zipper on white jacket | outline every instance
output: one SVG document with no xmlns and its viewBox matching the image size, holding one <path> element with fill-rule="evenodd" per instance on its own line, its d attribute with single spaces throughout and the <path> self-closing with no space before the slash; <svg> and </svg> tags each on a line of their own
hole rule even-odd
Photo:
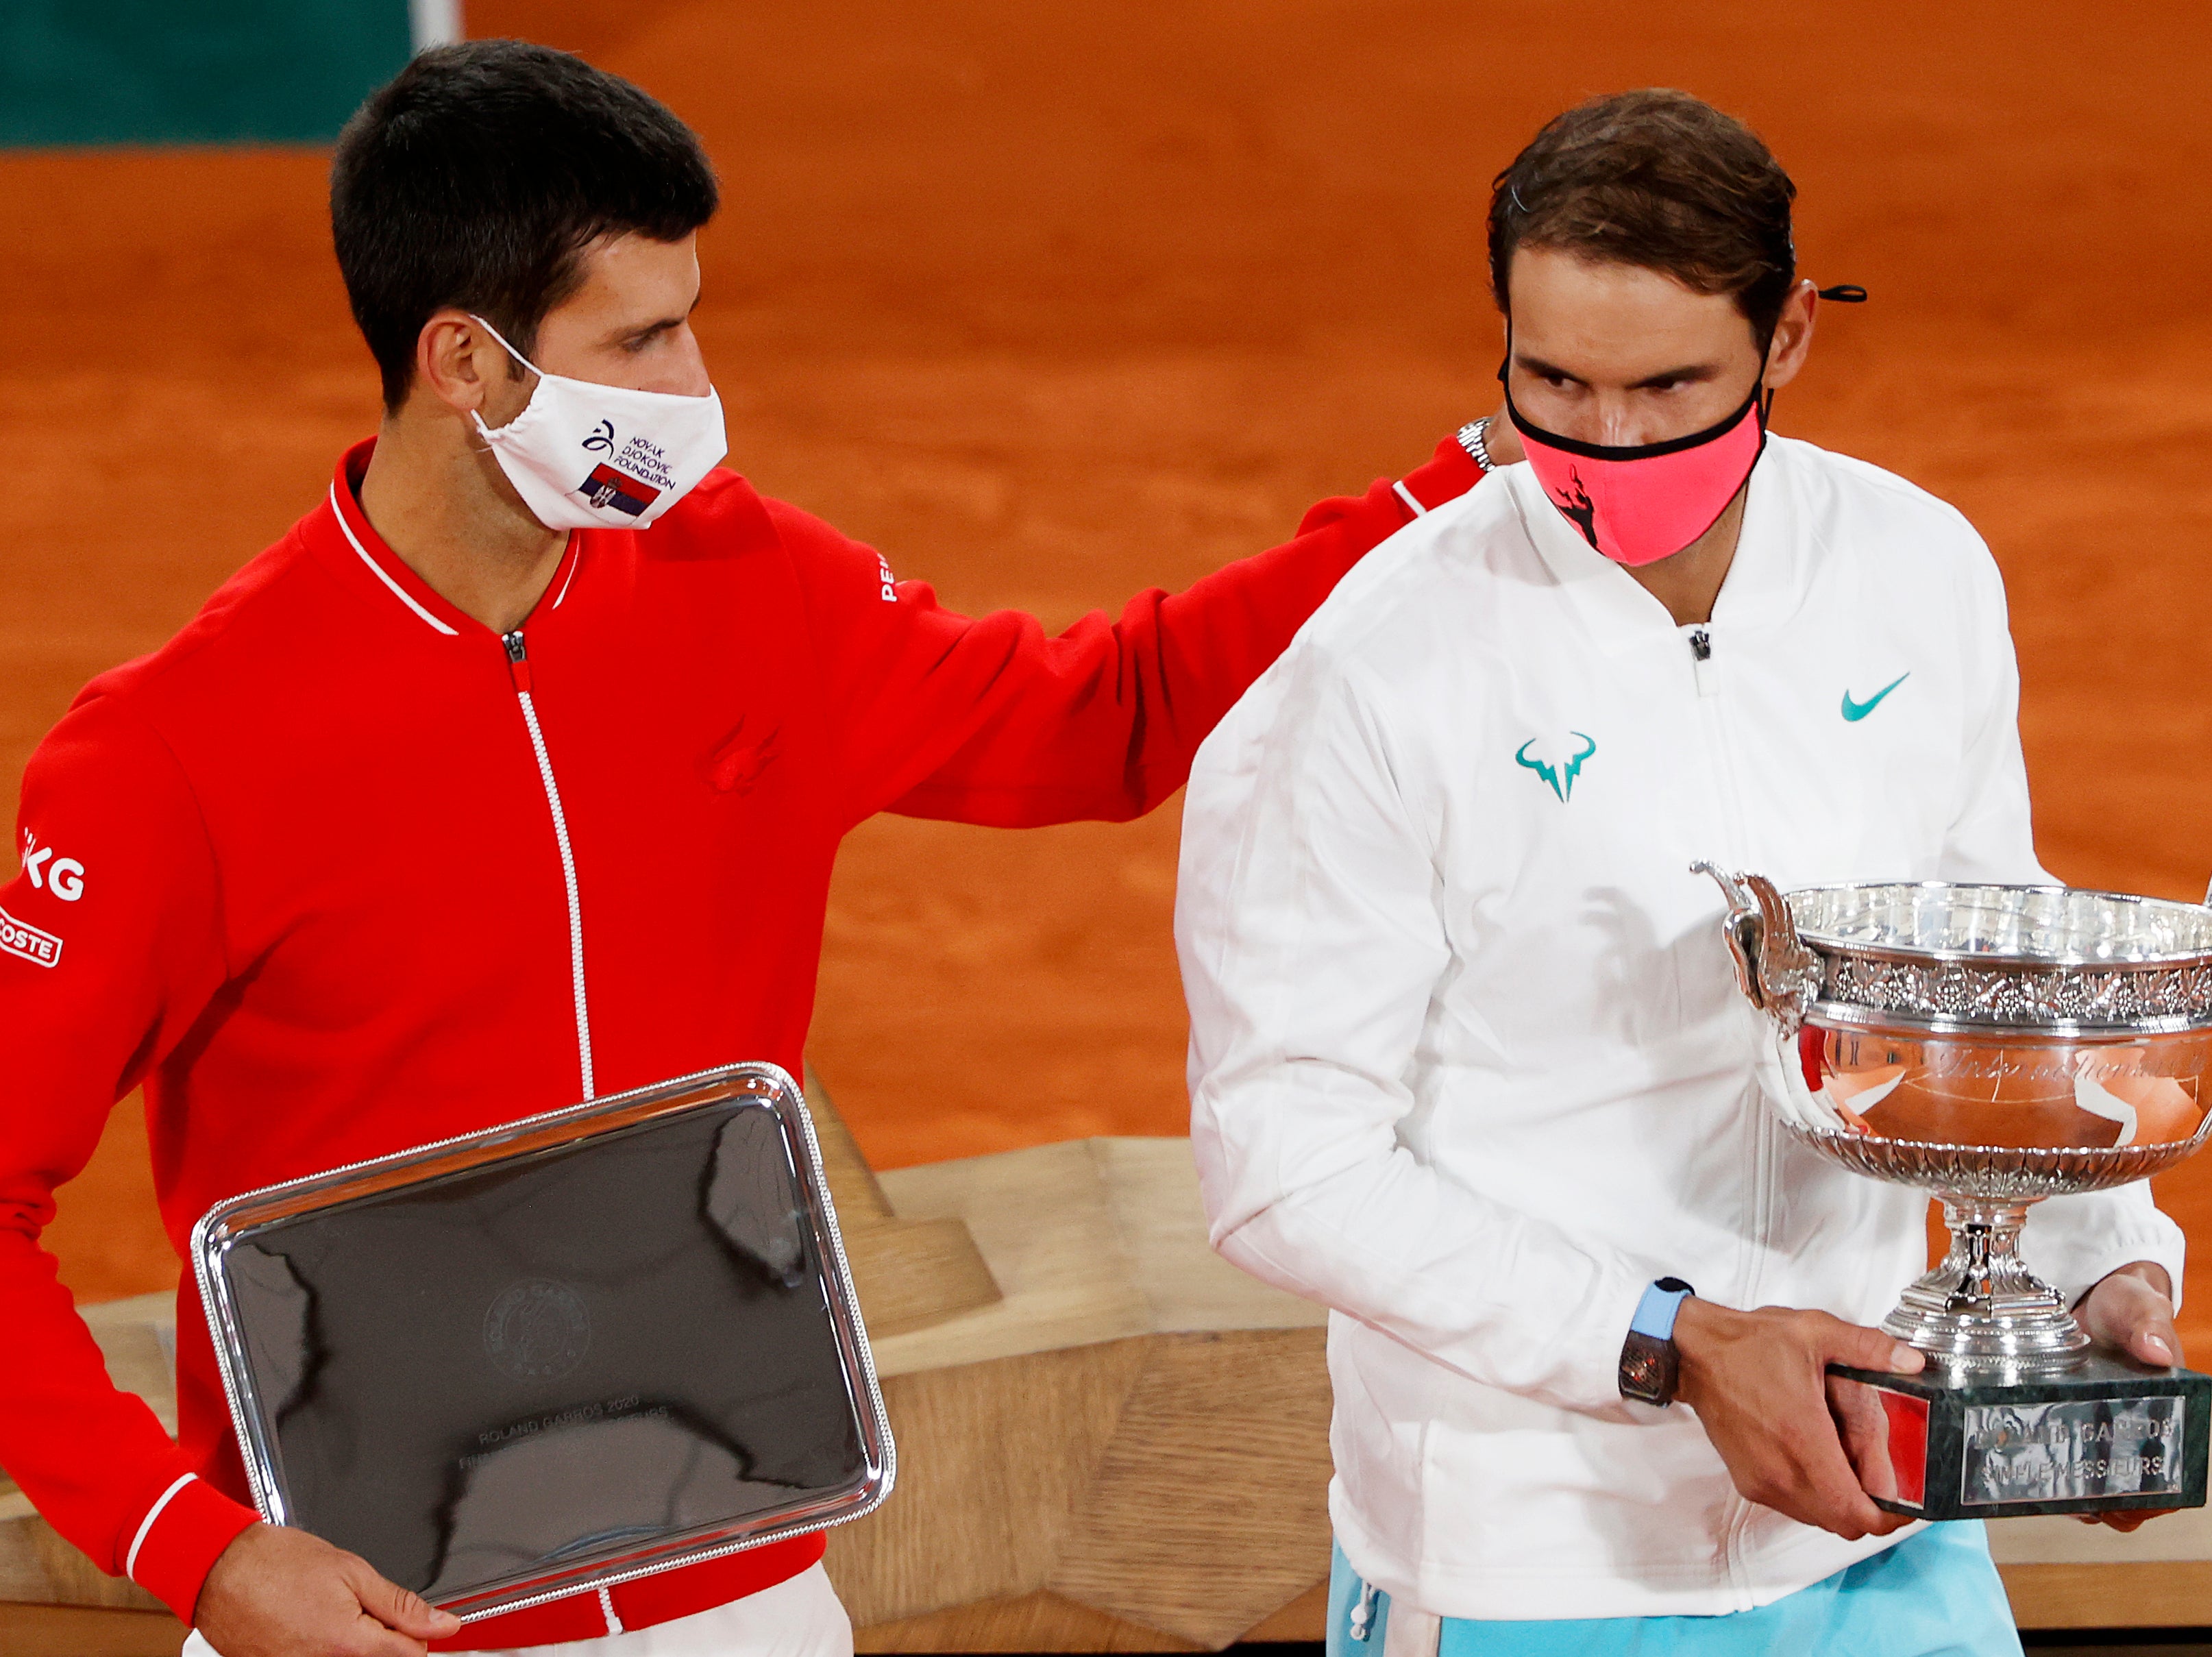
<svg viewBox="0 0 2212 1657">
<path fill-rule="evenodd" d="M 1711 665 L 1713 653 L 1709 633 L 1703 626 L 1690 629 L 1687 640 L 1692 653 L 1693 678 L 1698 695 L 1702 698 L 1717 694 L 1717 671 Z"/>
<path fill-rule="evenodd" d="M 588 1102 L 596 1096 L 583 952 L 583 933 L 578 879 L 566 818 L 551 762 L 534 706 L 526 642 L 520 628 L 501 637 L 552 818 L 564 878 L 568 921 L 573 996 L 581 1075 L 582 1099 Z"/>
<path fill-rule="evenodd" d="M 1709 749 L 1727 828 L 1727 854 L 1738 867 L 1747 861 L 1743 798 L 1737 775 L 1731 731 L 1710 634 L 1705 626 L 1695 626 L 1687 633 L 1699 723 Z M 1766 1111 L 1755 1112 L 1751 1121 L 1751 1196 L 1753 1211 L 1753 1235 L 1741 1290 L 1747 1304 L 1758 1305 L 1774 1217 L 1775 1196 L 1774 1138 L 1777 1132 Z M 1731 1585 L 1749 1601 L 1744 1551 L 1754 1509 L 1743 1497 L 1731 1495 L 1732 1509 L 1723 1528 L 1723 1557 Z"/>
</svg>

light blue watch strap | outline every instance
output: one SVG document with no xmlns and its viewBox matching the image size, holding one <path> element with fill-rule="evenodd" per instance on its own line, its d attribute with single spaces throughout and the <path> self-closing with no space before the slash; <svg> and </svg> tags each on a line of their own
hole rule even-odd
<svg viewBox="0 0 2212 1657">
<path fill-rule="evenodd" d="M 1686 1284 L 1674 1288 L 1680 1280 L 1668 1278 L 1647 1286 L 1632 1318 L 1631 1331 L 1661 1341 L 1670 1340 L 1681 1302 L 1693 1292 Z"/>
</svg>

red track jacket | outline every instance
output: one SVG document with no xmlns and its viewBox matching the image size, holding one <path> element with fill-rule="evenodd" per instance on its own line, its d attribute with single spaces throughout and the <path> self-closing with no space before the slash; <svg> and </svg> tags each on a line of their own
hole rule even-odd
<svg viewBox="0 0 2212 1657">
<path fill-rule="evenodd" d="M 117 1391 L 39 1239 L 57 1187 L 84 1167 L 114 1101 L 144 1083 L 160 1207 L 180 1254 L 198 1215 L 231 1194 L 721 1063 L 758 1057 L 799 1071 L 835 850 L 845 832 L 878 810 L 1006 826 L 1138 816 L 1179 787 L 1197 744 L 1364 551 L 1477 478 L 1472 462 L 1449 440 L 1407 482 L 1315 508 L 1296 542 L 1048 638 L 1029 616 L 957 616 L 835 529 L 719 471 L 648 532 L 581 531 L 525 627 L 503 640 L 439 598 L 378 539 L 354 495 L 372 446 L 349 452 L 324 503 L 224 586 L 166 647 L 94 680 L 35 754 L 23 783 L 18 878 L 0 890 L 0 1461 L 60 1532 L 111 1573 L 128 1573 L 189 1621 L 209 1567 L 253 1514 L 191 1273 L 179 1296 L 179 1445 L 137 1398 Z M 821 1557 L 820 1537 L 799 1539 L 470 1625 L 454 1647 L 501 1647 L 586 1638 L 692 1613 L 788 1578 Z"/>
</svg>

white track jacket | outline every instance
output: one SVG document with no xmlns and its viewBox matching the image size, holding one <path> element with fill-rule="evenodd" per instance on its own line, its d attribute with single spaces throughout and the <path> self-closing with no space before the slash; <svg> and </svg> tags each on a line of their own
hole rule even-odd
<svg viewBox="0 0 2212 1657">
<path fill-rule="evenodd" d="M 1814 1308 L 1873 1324 L 1925 1265 L 1923 1197 L 1836 1168 L 1785 1140 L 1752 1080 L 1761 1021 L 1735 988 L 1713 884 L 1687 869 L 1698 858 L 1800 883 L 1898 878 L 2037 882 L 2002 584 L 1986 548 L 1959 513 L 1886 472 L 1796 440 L 1771 439 L 1753 474 L 1738 553 L 1708 628 L 1687 628 L 1578 537 L 1521 465 L 1413 522 L 1352 573 L 1200 750 L 1185 810 L 1176 932 L 1192 1022 L 1193 1136 L 1216 1247 L 1255 1277 L 1332 1307 L 1333 1520 L 1346 1557 L 1367 1581 L 1427 1612 L 1480 1620 L 1723 1613 L 1771 1602 L 1897 1540 L 1844 1541 L 1741 1501 L 1692 1411 L 1627 1405 L 1616 1391 L 1619 1353 L 1644 1287 L 1672 1273 L 1718 1303 Z M 2122 1263 L 2153 1259 L 2180 1279 L 2181 1235 L 2141 1187 L 2039 1205 L 2026 1235 L 2029 1262 L 2071 1298 Z"/>
</svg>

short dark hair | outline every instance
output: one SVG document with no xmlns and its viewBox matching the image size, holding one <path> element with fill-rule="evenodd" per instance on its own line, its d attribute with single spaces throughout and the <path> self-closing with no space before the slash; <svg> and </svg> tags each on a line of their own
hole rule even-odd
<svg viewBox="0 0 2212 1657">
<path fill-rule="evenodd" d="M 635 86 L 562 52 L 514 40 L 479 40 L 426 51 L 365 102 L 339 136 L 331 176 L 331 211 L 336 253 L 355 318 L 379 367 L 386 410 L 396 409 L 408 393 L 420 331 L 437 310 L 453 306 L 480 313 L 527 355 L 544 318 L 580 284 L 581 251 L 601 236 L 629 233 L 674 242 L 708 222 L 719 205 L 715 176 L 697 137 L 669 109 Z"/>
<path fill-rule="evenodd" d="M 1620 93 L 1588 101 L 1553 118 L 1495 180 L 1487 229 L 1493 294 L 1501 311 L 1510 311 L 1509 274 L 1513 253 L 1521 246 L 1548 248 L 1663 272 L 1701 294 L 1732 295 L 1763 343 L 1770 338 L 1796 276 L 1790 216 L 1796 186 L 1764 143 L 1745 124 L 1684 92 L 1655 88 Z"/>
</svg>

